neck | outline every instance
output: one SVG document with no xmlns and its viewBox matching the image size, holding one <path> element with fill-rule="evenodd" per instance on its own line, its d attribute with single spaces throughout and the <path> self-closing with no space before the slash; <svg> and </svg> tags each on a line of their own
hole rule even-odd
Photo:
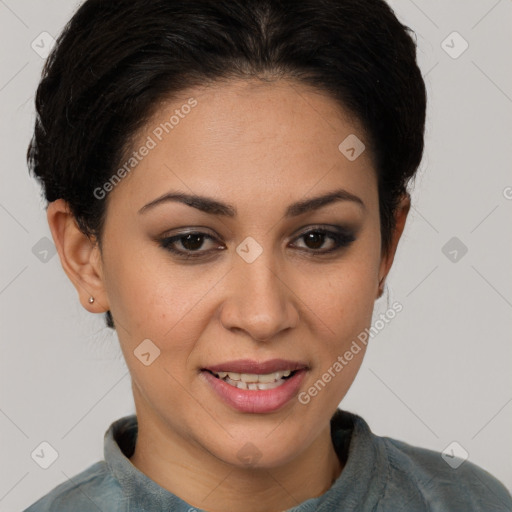
<svg viewBox="0 0 512 512">
<path fill-rule="evenodd" d="M 192 506 L 214 512 L 239 509 L 249 512 L 279 512 L 298 505 L 302 502 L 321 495 L 329 489 L 342 470 L 342 466 L 337 456 L 331 439 L 329 423 L 305 450 L 284 466 L 268 468 L 245 468 L 235 467 L 222 461 L 203 448 L 195 445 L 185 438 L 154 421 L 145 421 L 141 418 L 139 422 L 138 434 L 135 451 L 131 459 L 132 464 L 162 487 L 180 498 Z"/>
</svg>

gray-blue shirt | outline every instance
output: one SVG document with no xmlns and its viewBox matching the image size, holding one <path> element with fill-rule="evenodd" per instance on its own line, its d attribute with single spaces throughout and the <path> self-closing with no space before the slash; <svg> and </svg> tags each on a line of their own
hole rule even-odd
<svg viewBox="0 0 512 512">
<path fill-rule="evenodd" d="M 287 512 L 370 512 L 474 512 L 512 511 L 512 498 L 504 486 L 496 479 L 480 467 L 465 460 L 456 470 L 447 463 L 438 452 L 412 446 L 394 439 L 374 435 L 361 417 L 338 409 L 331 420 L 331 436 L 337 455 L 344 464 L 343 471 L 328 490 L 321 496 L 309 499 L 288 510 Z M 23 512 L 150 512 L 155 511 L 178 512 L 202 512 L 163 488 L 137 469 L 129 460 L 134 451 L 138 428 L 136 415 L 130 415 L 115 421 L 104 434 L 104 458 L 71 479 L 59 485 Z"/>
</svg>

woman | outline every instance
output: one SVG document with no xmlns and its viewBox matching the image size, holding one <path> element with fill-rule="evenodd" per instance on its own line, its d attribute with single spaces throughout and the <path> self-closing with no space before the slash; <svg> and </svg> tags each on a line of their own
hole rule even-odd
<svg viewBox="0 0 512 512">
<path fill-rule="evenodd" d="M 381 296 L 411 206 L 407 185 L 422 160 L 426 99 L 411 35 L 382 0 L 190 0 L 186 2 L 167 0 L 86 0 L 65 29 L 47 63 L 36 99 L 38 118 L 28 156 L 30 167 L 43 185 L 48 204 L 48 221 L 64 270 L 76 288 L 83 306 L 93 313 L 105 312 L 107 325 L 115 329 L 131 376 L 136 414 L 113 422 L 105 437 L 105 461 L 98 462 L 29 507 L 28 512 L 76 510 L 270 511 L 512 510 L 512 499 L 501 483 L 468 461 L 454 469 L 437 453 L 373 434 L 363 419 L 338 408 L 362 364 L 375 300 Z"/>
</svg>

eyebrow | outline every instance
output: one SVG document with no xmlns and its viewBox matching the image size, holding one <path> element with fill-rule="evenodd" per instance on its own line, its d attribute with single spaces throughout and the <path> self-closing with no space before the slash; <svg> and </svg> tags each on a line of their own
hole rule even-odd
<svg viewBox="0 0 512 512">
<path fill-rule="evenodd" d="M 224 203 L 209 197 L 175 192 L 169 192 L 159 197 L 142 207 L 138 213 L 140 214 L 144 213 L 158 205 L 169 202 L 177 202 L 185 204 L 208 214 L 229 217 L 236 217 L 237 211 L 235 207 L 229 204 Z M 338 189 L 328 193 L 301 201 L 296 202 L 288 206 L 285 213 L 285 218 L 295 217 L 321 208 L 330 204 L 341 201 L 349 201 L 359 205 L 364 211 L 365 207 L 364 202 L 357 196 L 344 189 Z"/>
</svg>

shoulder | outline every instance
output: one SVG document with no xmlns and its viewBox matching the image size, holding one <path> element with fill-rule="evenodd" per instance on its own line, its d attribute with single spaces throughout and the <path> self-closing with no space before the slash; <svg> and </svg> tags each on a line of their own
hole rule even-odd
<svg viewBox="0 0 512 512">
<path fill-rule="evenodd" d="M 385 437 L 377 437 L 384 447 L 387 454 L 388 465 L 388 478 L 384 495 L 395 501 L 398 494 L 404 495 L 405 489 L 410 494 L 412 502 L 424 502 L 425 510 L 438 511 L 455 511 L 462 510 L 475 512 L 512 511 L 512 500 L 511 496 L 503 484 L 485 470 L 475 464 L 468 461 L 454 460 L 454 464 L 449 464 L 450 459 L 435 451 L 410 445 L 401 441 Z"/>
<path fill-rule="evenodd" d="M 108 510 L 114 512 L 124 509 L 118 508 L 112 509 L 112 503 L 118 503 L 121 507 L 122 495 L 119 485 L 111 475 L 104 461 L 99 461 L 75 476 L 57 486 L 30 506 L 23 512 L 67 512 L 71 510 L 83 512 L 103 510 L 103 505 L 108 504 Z"/>
</svg>

